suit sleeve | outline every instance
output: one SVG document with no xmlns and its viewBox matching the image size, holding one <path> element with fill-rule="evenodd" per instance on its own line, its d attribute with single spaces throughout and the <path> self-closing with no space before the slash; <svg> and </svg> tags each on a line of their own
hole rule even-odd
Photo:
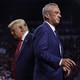
<svg viewBox="0 0 80 80">
<path fill-rule="evenodd" d="M 43 63 L 44 63 L 50 66 L 55 69 L 58 69 L 59 67 L 59 63 L 61 59 L 53 55 L 55 53 L 52 53 L 52 56 L 50 52 L 49 54 L 48 47 L 49 49 L 48 44 L 48 32 L 44 30 L 40 30 L 42 29 L 38 30 L 37 30 L 34 35 L 34 51 L 37 59 Z"/>
</svg>

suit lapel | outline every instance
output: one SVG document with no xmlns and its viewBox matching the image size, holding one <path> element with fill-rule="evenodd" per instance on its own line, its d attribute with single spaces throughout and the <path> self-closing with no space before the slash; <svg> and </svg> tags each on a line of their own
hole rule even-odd
<svg viewBox="0 0 80 80">
<path fill-rule="evenodd" d="M 17 59 L 17 61 L 19 57 L 22 53 L 22 49 L 23 50 L 29 38 L 30 33 L 28 33 L 24 40 L 19 53 Z"/>
<path fill-rule="evenodd" d="M 61 43 L 59 37 L 55 35 L 55 34 L 49 25 L 45 22 L 42 24 L 46 25 L 46 26 L 51 33 L 52 33 L 53 37 L 57 40 L 58 44 L 61 44 L 61 50 L 62 52 L 61 57 L 63 57 L 63 48 Z"/>
<path fill-rule="evenodd" d="M 49 31 L 53 36 L 53 38 L 54 36 L 56 40 L 56 38 L 55 34 L 49 25 L 45 22 L 42 24 L 46 25 L 46 26 Z"/>
</svg>

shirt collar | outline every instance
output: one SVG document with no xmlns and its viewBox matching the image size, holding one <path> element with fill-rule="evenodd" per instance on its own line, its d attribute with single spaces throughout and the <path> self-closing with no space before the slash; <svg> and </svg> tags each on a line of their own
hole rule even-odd
<svg viewBox="0 0 80 80">
<path fill-rule="evenodd" d="M 26 31 L 22 37 L 21 39 L 23 42 L 26 36 L 29 32 L 30 31 Z"/>
<path fill-rule="evenodd" d="M 53 31 L 54 32 L 55 31 L 55 27 L 49 23 L 50 22 L 45 21 L 51 28 Z"/>
</svg>

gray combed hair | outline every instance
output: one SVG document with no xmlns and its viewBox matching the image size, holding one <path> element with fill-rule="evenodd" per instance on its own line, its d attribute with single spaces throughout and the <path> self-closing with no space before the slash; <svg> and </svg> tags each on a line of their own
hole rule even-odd
<svg viewBox="0 0 80 80">
<path fill-rule="evenodd" d="M 55 6 L 53 7 L 57 6 L 57 7 L 59 6 L 55 3 L 49 3 L 43 7 L 42 12 L 43 18 L 46 16 L 44 16 L 46 12 L 48 12 L 52 11 L 52 7 Z"/>
</svg>

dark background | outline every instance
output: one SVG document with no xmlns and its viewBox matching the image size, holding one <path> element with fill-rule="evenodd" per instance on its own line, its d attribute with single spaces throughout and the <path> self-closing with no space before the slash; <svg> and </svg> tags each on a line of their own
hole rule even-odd
<svg viewBox="0 0 80 80">
<path fill-rule="evenodd" d="M 6 71 L 7 70 L 11 71 L 11 65 L 16 48 L 17 44 L 16 40 L 14 39 L 10 33 L 10 31 L 7 27 L 10 22 L 16 19 L 20 18 L 24 19 L 27 23 L 31 32 L 33 33 L 36 28 L 43 22 L 42 15 L 42 9 L 47 3 L 54 2 L 58 4 L 60 8 L 62 17 L 61 21 L 57 28 L 57 30 L 59 34 L 60 39 L 62 43 L 63 44 L 65 57 L 68 57 L 75 61 L 77 65 L 77 69 L 72 70 L 74 71 L 72 76 L 67 80 L 79 80 L 80 78 L 80 0 L 0 0 L 0 48 L 6 49 L 6 53 L 4 54 L 0 52 L 0 71 L 4 71 L 4 70 Z M 0 73 L 0 75 L 2 75 L 1 72 Z"/>
<path fill-rule="evenodd" d="M 62 20 L 66 22 L 66 21 L 71 22 L 74 24 L 76 24 L 80 25 L 79 23 L 80 19 L 80 1 L 78 0 L 0 0 L 0 23 L 4 25 L 4 24 L 8 24 L 9 23 L 13 20 L 18 18 L 22 18 L 26 20 L 29 24 L 37 24 L 41 22 L 42 22 L 42 16 L 41 11 L 44 5 L 50 2 L 54 2 L 58 4 L 61 10 L 62 16 Z M 33 25 L 32 26 L 33 28 Z"/>
<path fill-rule="evenodd" d="M 62 31 L 61 33 L 60 31 L 63 30 L 61 29 L 67 27 L 69 30 L 72 29 L 70 32 L 71 35 L 72 34 L 80 34 L 79 28 L 80 24 L 80 1 L 78 0 L 0 0 L 0 27 L 4 28 L 6 27 L 7 29 L 8 24 L 13 20 L 18 18 L 22 18 L 26 21 L 29 26 L 30 30 L 35 30 L 32 28 L 36 28 L 39 24 L 41 24 L 43 20 L 42 17 L 42 12 L 41 14 L 42 8 L 43 8 L 45 4 L 52 2 L 54 2 L 58 4 L 61 10 L 61 13 L 62 17 L 61 22 L 59 26 L 62 26 L 58 29 L 61 30 L 59 31 L 61 35 Z M 75 32 L 72 32 L 72 30 L 74 31 L 76 28 L 76 31 Z M 66 34 L 70 34 L 69 33 L 64 33 L 62 35 Z M 1 28 L 0 33 L 2 33 L 2 29 Z M 65 32 L 65 30 L 63 31 Z"/>
</svg>

